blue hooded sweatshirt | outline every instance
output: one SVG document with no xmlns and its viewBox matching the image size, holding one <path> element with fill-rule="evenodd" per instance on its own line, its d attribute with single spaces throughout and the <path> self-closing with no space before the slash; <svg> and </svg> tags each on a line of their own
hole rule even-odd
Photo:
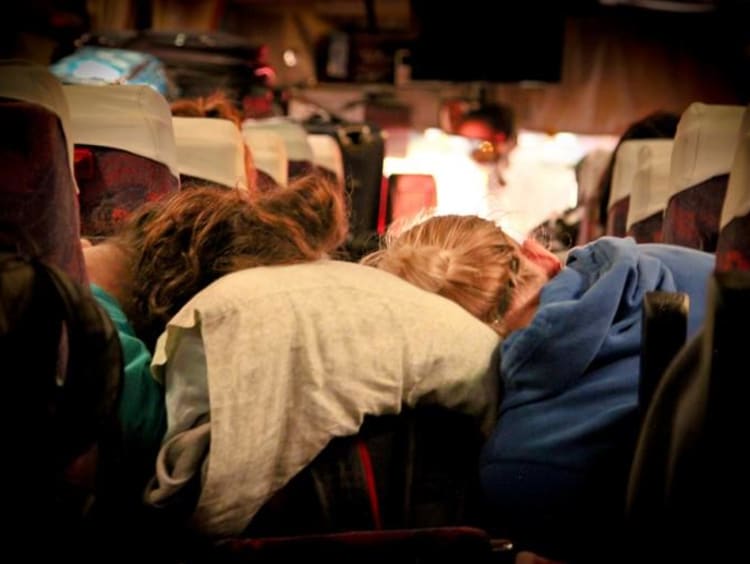
<svg viewBox="0 0 750 564">
<path fill-rule="evenodd" d="M 503 391 L 498 422 L 482 454 L 481 469 L 482 490 L 488 505 L 490 527 L 497 534 L 509 535 L 519 544 L 553 557 L 575 558 L 577 545 L 602 536 L 623 514 L 626 480 L 638 427 L 638 393 L 642 304 L 646 291 L 687 291 L 690 301 L 688 335 L 694 335 L 703 321 L 708 280 L 715 263 L 711 254 L 675 246 L 655 244 L 637 245 L 633 240 L 606 237 L 570 252 L 566 267 L 543 287 L 538 310 L 529 326 L 513 333 L 502 343 L 501 376 Z"/>
</svg>

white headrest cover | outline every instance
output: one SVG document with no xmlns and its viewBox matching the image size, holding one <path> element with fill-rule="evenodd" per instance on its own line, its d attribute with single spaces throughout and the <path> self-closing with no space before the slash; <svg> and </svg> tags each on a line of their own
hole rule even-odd
<svg viewBox="0 0 750 564">
<path fill-rule="evenodd" d="M 286 145 L 281 135 L 277 132 L 264 130 L 257 128 L 243 128 L 242 133 L 245 142 L 251 151 L 256 169 L 268 174 L 282 187 L 287 186 L 288 180 L 288 161 Z"/>
<path fill-rule="evenodd" d="M 750 105 L 748 105 L 743 118 L 733 163 L 730 173 L 728 185 L 722 212 L 720 224 L 721 229 L 734 218 L 743 216 L 750 213 Z"/>
<path fill-rule="evenodd" d="M 74 166 L 73 137 L 69 107 L 64 94 L 62 84 L 46 67 L 22 60 L 0 60 L 0 97 L 25 101 L 39 105 L 58 116 L 67 145 L 69 164 L 74 185 L 78 191 L 75 181 Z"/>
<path fill-rule="evenodd" d="M 637 172 L 639 152 L 646 140 L 633 140 L 623 142 L 617 149 L 615 155 L 615 162 L 613 170 L 610 194 L 608 205 L 608 209 L 621 200 L 631 194 L 634 178 Z"/>
<path fill-rule="evenodd" d="M 582 202 L 596 195 L 599 184 L 603 174 L 612 156 L 612 152 L 604 149 L 596 149 L 587 154 L 580 165 L 577 176 L 579 200 Z"/>
<path fill-rule="evenodd" d="M 672 139 L 646 140 L 638 151 L 636 172 L 633 178 L 633 185 L 631 191 L 626 225 L 628 229 L 635 223 L 645 219 L 658 212 L 663 211 L 666 207 L 670 192 L 670 162 L 674 143 Z"/>
<path fill-rule="evenodd" d="M 123 150 L 165 164 L 177 178 L 179 174 L 170 107 L 166 99 L 152 88 L 144 85 L 65 85 L 63 88 L 70 108 L 74 143 L 78 145 L 89 145 Z"/>
<path fill-rule="evenodd" d="M 690 105 L 681 116 L 676 132 L 671 167 L 670 191 L 672 195 L 716 176 L 729 173 L 736 147 L 740 125 L 745 107 L 730 105 L 709 105 L 697 102 Z"/>
<path fill-rule="evenodd" d="M 329 135 L 323 134 L 308 134 L 308 140 L 313 152 L 313 163 L 334 172 L 340 181 L 344 181 L 344 168 L 343 159 L 340 147 L 335 139 Z"/>
<path fill-rule="evenodd" d="M 247 189 L 247 182 L 244 155 L 244 142 L 240 131 L 233 122 L 225 119 L 193 117 L 173 117 L 174 134 L 177 146 L 178 161 L 180 173 L 215 182 L 231 188 Z"/>
<path fill-rule="evenodd" d="M 307 132 L 300 124 L 284 117 L 271 117 L 273 118 L 255 119 L 247 119 L 242 124 L 243 130 L 248 129 L 261 129 L 275 132 L 281 135 L 286 145 L 288 159 L 294 161 L 313 161 L 313 153 L 307 138 Z"/>
</svg>

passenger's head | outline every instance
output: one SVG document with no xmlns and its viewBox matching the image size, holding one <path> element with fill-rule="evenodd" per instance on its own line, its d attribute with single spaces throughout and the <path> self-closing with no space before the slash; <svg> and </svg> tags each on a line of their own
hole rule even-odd
<svg viewBox="0 0 750 564">
<path fill-rule="evenodd" d="M 520 245 L 492 222 L 475 216 L 448 215 L 433 217 L 407 230 L 395 237 L 386 238 L 385 247 L 363 258 L 361 262 L 392 273 L 427 291 L 435 293 L 454 301 L 503 336 L 518 326 L 514 317 L 516 308 L 528 302 L 544 283 L 560 269 L 559 260 L 532 240 Z"/>
<path fill-rule="evenodd" d="M 139 336 L 152 346 L 170 318 L 194 295 L 220 277 L 238 270 L 259 266 L 289 264 L 318 260 L 332 253 L 345 241 L 348 231 L 347 213 L 343 199 L 337 187 L 318 175 L 298 178 L 289 188 L 252 197 L 243 191 L 214 188 L 196 188 L 180 192 L 168 199 L 145 206 L 126 224 L 118 242 L 130 253 L 131 280 L 125 309 Z"/>
<path fill-rule="evenodd" d="M 462 137 L 489 142 L 494 149 L 494 156 L 495 160 L 506 158 L 516 145 L 517 133 L 514 111 L 510 107 L 500 104 L 489 104 L 468 112 L 460 120 L 455 132 Z"/>
<path fill-rule="evenodd" d="M 170 104 L 172 115 L 180 117 L 203 117 L 227 119 L 233 122 L 238 128 L 241 127 L 242 117 L 240 111 L 222 91 L 216 91 L 208 95 L 192 98 L 185 98 L 176 100 Z"/>
</svg>

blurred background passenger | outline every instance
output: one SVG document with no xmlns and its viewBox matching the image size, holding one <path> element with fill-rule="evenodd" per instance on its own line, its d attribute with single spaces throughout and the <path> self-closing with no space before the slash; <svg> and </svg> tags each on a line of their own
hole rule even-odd
<svg viewBox="0 0 750 564">
<path fill-rule="evenodd" d="M 490 183 L 505 186 L 503 172 L 509 165 L 509 157 L 517 143 L 517 130 L 515 114 L 511 107 L 503 104 L 486 104 L 476 109 L 471 110 L 462 116 L 455 129 L 456 134 L 479 142 L 472 155 L 477 162 L 491 166 L 493 173 L 490 177 Z"/>
</svg>

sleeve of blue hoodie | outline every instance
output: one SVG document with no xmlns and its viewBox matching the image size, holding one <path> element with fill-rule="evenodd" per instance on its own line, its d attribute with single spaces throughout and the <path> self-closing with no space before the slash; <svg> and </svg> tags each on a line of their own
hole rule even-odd
<svg viewBox="0 0 750 564">
<path fill-rule="evenodd" d="M 163 387 L 153 378 L 150 368 L 152 355 L 142 341 L 137 338 L 118 302 L 98 285 L 91 284 L 92 293 L 99 303 L 106 311 L 116 326 L 123 354 L 124 368 L 124 377 L 122 393 L 118 411 L 123 434 L 124 444 L 127 452 L 142 452 L 146 453 L 157 452 L 166 429 L 166 412 Z"/>
<path fill-rule="evenodd" d="M 714 256 L 685 248 L 663 245 L 636 245 L 632 239 L 604 238 L 571 252 L 567 266 L 543 288 L 537 313 L 529 326 L 510 335 L 502 345 L 501 376 L 504 387 L 498 422 L 483 452 L 481 463 L 482 488 L 489 505 L 490 518 L 502 532 L 519 539 L 536 539 L 538 551 L 565 556 L 564 544 L 586 532 L 588 538 L 611 517 L 621 512 L 620 504 L 624 499 L 624 485 L 638 423 L 637 402 L 643 295 L 652 290 L 688 292 L 690 299 L 689 334 L 695 334 L 703 320 L 708 279 L 714 267 Z"/>
</svg>

